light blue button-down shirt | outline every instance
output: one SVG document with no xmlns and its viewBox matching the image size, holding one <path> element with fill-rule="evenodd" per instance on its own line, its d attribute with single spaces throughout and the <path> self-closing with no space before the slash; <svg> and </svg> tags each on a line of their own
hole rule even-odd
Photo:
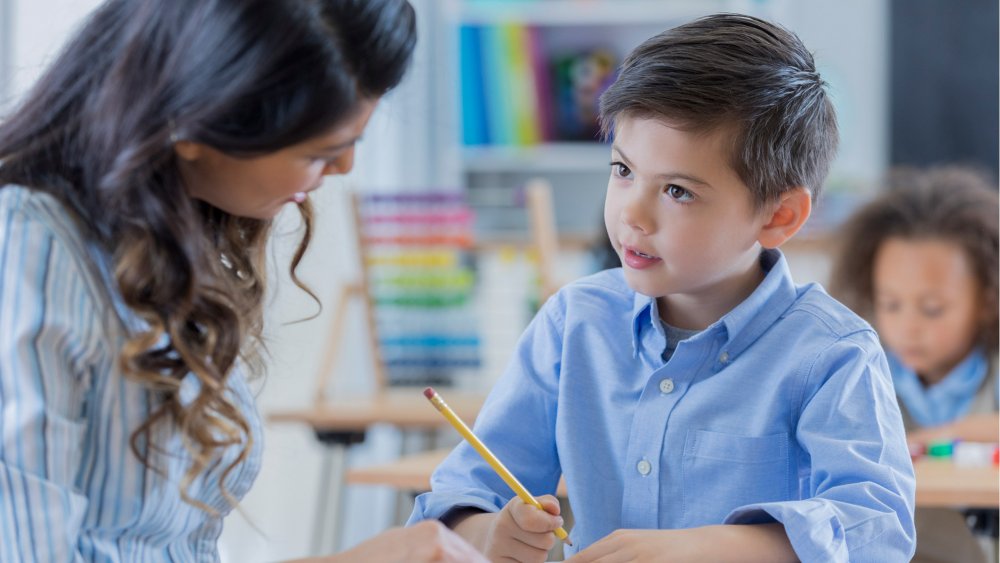
<svg viewBox="0 0 1000 563">
<path fill-rule="evenodd" d="M 218 483 L 238 452 L 230 447 L 220 462 L 199 475 L 188 490 L 190 496 L 217 510 L 214 515 L 181 500 L 180 485 L 191 462 L 175 425 L 158 425 L 151 438 L 166 454 L 149 453 L 155 468 L 145 465 L 131 452 L 130 435 L 151 414 L 148 389 L 122 375 L 117 356 L 137 318 L 126 309 L 113 286 L 106 256 L 85 241 L 73 218 L 51 195 L 11 186 L 0 189 L 0 563 L 91 561 L 217 561 L 222 519 L 232 508 L 219 490 Z M 228 491 L 238 499 L 247 492 L 261 466 L 261 424 L 250 388 L 238 369 L 229 376 L 231 401 L 244 412 L 256 441 L 246 460 L 225 478 Z M 180 385 L 180 402 L 189 403 L 198 392 L 198 380 L 189 374 Z"/>
<path fill-rule="evenodd" d="M 560 475 L 564 475 L 575 520 L 572 554 L 620 528 L 675 529 L 725 523 L 782 522 L 801 561 L 908 561 L 914 549 L 914 475 L 884 353 L 872 328 L 813 284 L 795 287 L 782 254 L 769 250 L 761 256 L 766 278 L 749 298 L 707 329 L 681 342 L 667 363 L 661 357 L 666 341 L 654 300 L 630 290 L 619 268 L 596 274 L 565 287 L 546 303 L 521 338 L 512 362 L 491 393 L 476 422 L 474 431 L 535 495 L 554 493 Z M 514 495 L 470 446 L 462 442 L 433 474 L 431 492 L 418 497 L 411 521 L 436 517 L 459 505 L 496 512 Z"/>
</svg>

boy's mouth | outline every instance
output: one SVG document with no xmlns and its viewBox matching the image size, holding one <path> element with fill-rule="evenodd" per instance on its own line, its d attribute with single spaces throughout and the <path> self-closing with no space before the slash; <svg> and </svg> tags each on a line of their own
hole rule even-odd
<svg viewBox="0 0 1000 563">
<path fill-rule="evenodd" d="M 661 260 L 659 257 L 642 252 L 633 247 L 623 245 L 624 254 L 623 261 L 626 265 L 634 269 L 643 269 L 651 266 Z"/>
</svg>

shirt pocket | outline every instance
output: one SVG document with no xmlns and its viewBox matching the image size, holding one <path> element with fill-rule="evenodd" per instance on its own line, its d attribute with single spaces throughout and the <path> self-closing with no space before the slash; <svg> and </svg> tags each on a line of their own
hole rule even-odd
<svg viewBox="0 0 1000 563">
<path fill-rule="evenodd" d="M 688 527 L 721 523 L 727 514 L 737 507 L 755 503 L 789 500 L 792 486 L 789 462 L 789 440 L 786 432 L 757 436 L 745 436 L 706 430 L 689 430 L 685 438 L 682 467 L 684 486 L 684 525 Z"/>
</svg>

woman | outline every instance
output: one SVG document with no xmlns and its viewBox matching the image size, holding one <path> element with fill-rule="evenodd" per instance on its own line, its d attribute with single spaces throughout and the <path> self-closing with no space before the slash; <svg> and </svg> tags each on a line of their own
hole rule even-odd
<svg viewBox="0 0 1000 563">
<path fill-rule="evenodd" d="M 0 436 L 0 561 L 106 560 L 215 560 L 222 519 L 248 490 L 260 466 L 260 421 L 245 379 L 260 369 L 261 299 L 265 289 L 264 249 L 273 218 L 286 203 L 296 203 L 307 228 L 291 265 L 292 277 L 310 238 L 311 210 L 307 196 L 328 175 L 345 173 L 352 168 L 354 146 L 381 97 L 401 80 L 415 43 L 414 13 L 404 0 L 110 0 L 97 9 L 0 130 Z M 332 560 L 474 561 L 481 556 L 436 524 L 392 531 Z"/>
</svg>

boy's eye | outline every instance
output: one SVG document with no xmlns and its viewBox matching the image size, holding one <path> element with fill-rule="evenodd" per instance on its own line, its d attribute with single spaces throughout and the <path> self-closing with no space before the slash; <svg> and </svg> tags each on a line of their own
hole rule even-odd
<svg viewBox="0 0 1000 563">
<path fill-rule="evenodd" d="M 677 201 L 682 202 L 692 201 L 693 197 L 692 193 L 683 187 L 671 184 L 666 187 L 666 192 L 668 196 Z"/>
<path fill-rule="evenodd" d="M 618 177 L 627 178 L 631 174 L 631 170 L 622 162 L 611 162 L 612 171 L 614 175 Z"/>
</svg>

